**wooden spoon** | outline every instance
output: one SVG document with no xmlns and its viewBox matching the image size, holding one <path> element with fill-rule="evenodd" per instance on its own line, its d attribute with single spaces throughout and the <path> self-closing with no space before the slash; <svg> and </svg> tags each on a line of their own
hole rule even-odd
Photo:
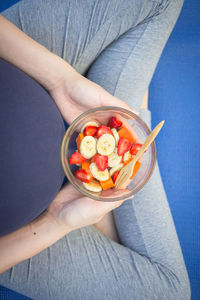
<svg viewBox="0 0 200 300">
<path fill-rule="evenodd" d="M 157 125 L 147 138 L 138 152 L 132 161 L 128 163 L 125 167 L 122 168 L 118 176 L 116 181 L 115 186 L 117 189 L 121 187 L 131 176 L 132 175 L 135 164 L 137 161 L 143 154 L 150 145 L 154 140 L 160 131 L 165 121 L 163 120 Z"/>
</svg>

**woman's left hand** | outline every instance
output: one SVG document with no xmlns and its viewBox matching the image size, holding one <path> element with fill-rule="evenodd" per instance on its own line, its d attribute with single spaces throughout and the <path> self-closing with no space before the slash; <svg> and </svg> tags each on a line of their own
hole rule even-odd
<svg viewBox="0 0 200 300">
<path fill-rule="evenodd" d="M 107 213 L 120 206 L 124 201 L 107 202 L 97 201 L 87 197 L 85 197 L 76 190 L 74 188 L 71 184 L 67 184 L 66 186 L 62 188 L 48 208 L 45 212 L 46 216 L 51 222 L 55 222 L 61 229 L 66 227 L 68 231 L 72 231 L 80 228 L 98 223 Z"/>
</svg>

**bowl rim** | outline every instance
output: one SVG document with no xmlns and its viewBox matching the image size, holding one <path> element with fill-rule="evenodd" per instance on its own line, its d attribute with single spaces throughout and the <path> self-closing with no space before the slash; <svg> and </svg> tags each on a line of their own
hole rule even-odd
<svg viewBox="0 0 200 300">
<path fill-rule="evenodd" d="M 129 115 L 133 118 L 137 120 L 143 127 L 148 135 L 152 132 L 151 131 L 146 123 L 136 114 L 131 111 L 124 108 L 112 106 L 102 106 L 100 107 L 96 107 L 89 110 L 88 110 L 77 117 L 69 126 L 64 135 L 62 140 L 60 152 L 61 156 L 61 161 L 62 167 L 66 176 L 69 181 L 74 187 L 75 189 L 85 196 L 93 199 L 94 200 L 106 202 L 125 200 L 132 198 L 136 193 L 144 187 L 149 180 L 154 170 L 156 163 L 157 157 L 157 153 L 155 140 L 153 141 L 151 145 L 152 149 L 152 153 L 155 153 L 152 156 L 151 170 L 148 174 L 145 181 L 138 187 L 134 190 L 134 192 L 129 191 L 131 192 L 126 196 L 119 197 L 113 198 L 106 198 L 106 199 L 96 196 L 90 195 L 92 194 L 87 193 L 87 190 L 85 190 L 79 189 L 79 186 L 74 183 L 71 179 L 69 175 L 70 175 L 74 176 L 70 169 L 69 164 L 67 159 L 67 165 L 65 165 L 64 160 L 64 147 L 66 143 L 66 141 L 72 130 L 75 124 L 79 121 L 84 117 L 91 113 L 92 113 L 103 110 L 104 111 L 114 110 L 119 112 L 123 112 Z M 68 140 L 67 147 L 69 143 L 69 141 Z"/>
</svg>

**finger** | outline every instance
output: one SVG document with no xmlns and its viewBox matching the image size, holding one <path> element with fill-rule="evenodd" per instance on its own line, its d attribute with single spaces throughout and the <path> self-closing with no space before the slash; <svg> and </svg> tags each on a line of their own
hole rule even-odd
<svg viewBox="0 0 200 300">
<path fill-rule="evenodd" d="M 109 94 L 109 101 L 108 99 L 104 99 L 102 102 L 102 106 L 114 106 L 119 107 L 132 111 L 134 114 L 139 115 L 139 112 L 138 112 L 132 108 L 125 102 L 120 99 L 113 96 L 111 96 Z"/>
<path fill-rule="evenodd" d="M 60 190 L 58 194 L 54 200 L 54 202 L 62 204 L 60 203 L 63 203 L 70 202 L 76 199 L 81 197 L 82 194 L 78 191 L 69 183 L 68 183 Z"/>
<path fill-rule="evenodd" d="M 89 207 L 89 211 L 92 212 L 96 212 L 99 214 L 103 215 L 116 208 L 120 206 L 124 201 L 124 200 L 117 201 L 111 202 L 110 201 L 108 202 L 99 201 L 92 199 L 88 197 L 81 197 L 75 200 L 78 204 L 79 202 L 79 209 L 82 208 L 86 208 L 87 206 L 87 210 Z"/>
<path fill-rule="evenodd" d="M 126 109 L 131 111 L 136 114 L 139 115 L 139 112 L 138 112 L 132 108 L 125 102 L 120 99 L 113 96 L 114 100 L 113 98 L 113 104 L 111 105 L 116 106 L 118 106 Z"/>
<path fill-rule="evenodd" d="M 138 112 L 131 107 L 124 101 L 112 95 L 103 88 L 99 86 L 100 90 L 99 88 L 100 94 L 99 92 L 100 102 L 102 106 L 115 106 L 124 108 L 131 111 L 136 114 L 139 115 L 139 112 Z"/>
<path fill-rule="evenodd" d="M 104 215 L 113 210 L 117 208 L 122 205 L 122 204 L 124 201 L 125 200 L 122 200 L 113 202 L 108 202 L 96 201 L 99 203 L 96 203 L 96 207 L 98 211 L 99 209 L 99 213 L 100 212 Z"/>
<path fill-rule="evenodd" d="M 62 189 L 66 194 L 70 194 L 77 195 L 77 197 L 81 195 L 81 193 L 75 189 L 73 185 L 71 183 L 67 183 Z"/>
</svg>

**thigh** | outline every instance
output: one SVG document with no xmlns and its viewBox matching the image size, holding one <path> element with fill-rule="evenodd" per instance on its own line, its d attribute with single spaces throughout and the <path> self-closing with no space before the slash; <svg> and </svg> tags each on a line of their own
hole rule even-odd
<svg viewBox="0 0 200 300">
<path fill-rule="evenodd" d="M 112 41 L 116 39 L 132 27 L 135 27 L 152 13 L 159 2 L 147 0 L 137 1 L 139 0 L 108 0 L 83 0 L 57 0 L 53 1 L 49 0 L 22 0 L 2 14 L 14 23 L 27 34 L 50 50 L 66 60 L 82 74 L 84 73 L 96 58 Z"/>
<path fill-rule="evenodd" d="M 180 293 L 179 282 L 174 278 L 174 274 L 169 271 L 166 267 L 154 262 L 147 257 L 112 241 L 91 226 L 83 229 L 72 232 L 52 246 L 36 256 L 14 267 L 0 276 L 0 284 L 25 295 L 33 299 L 42 300 L 95 300 L 141 300 L 158 299 L 167 300 L 188 299 L 186 290 L 184 296 Z"/>
<path fill-rule="evenodd" d="M 132 294 L 133 288 L 136 283 L 132 285 L 132 274 L 131 276 L 132 263 L 129 255 L 129 250 L 113 242 L 99 232 L 93 226 L 78 230 L 69 234 L 52 246 L 36 256 L 14 267 L 0 276 L 0 284 L 25 295 L 33 299 L 42 300 L 78 300 L 85 299 L 90 300 L 95 299 L 99 300 L 124 299 L 132 299 Z"/>
<path fill-rule="evenodd" d="M 155 7 L 151 7 L 151 12 L 141 21 L 136 24 L 132 24 L 129 29 L 111 42 L 96 58 L 87 72 L 87 77 L 103 87 L 112 94 L 128 103 L 130 107 L 139 110 L 146 91 L 149 85 L 162 52 L 179 15 L 183 2 L 182 0 L 172 0 L 170 1 L 162 1 L 158 6 L 158 3 L 154 2 Z M 87 48 L 78 62 L 84 65 L 84 61 L 89 53 L 91 45 Z M 122 16 L 122 29 L 124 20 Z M 133 12 L 130 10 L 133 17 Z"/>
<path fill-rule="evenodd" d="M 152 77 L 158 61 L 163 49 L 180 12 L 183 0 L 144 0 L 140 1 L 136 0 L 112 0 L 106 1 L 88 0 L 84 1 L 78 0 L 62 0 L 64 1 L 38 0 L 34 1 L 28 0 L 23 0 L 3 13 L 4 15 L 30 36 L 41 44 L 67 61 L 79 72 L 83 74 L 87 73 L 88 78 L 96 82 L 102 86 L 112 94 L 124 100 L 131 106 L 138 110 L 140 106 L 146 90 Z"/>
</svg>

